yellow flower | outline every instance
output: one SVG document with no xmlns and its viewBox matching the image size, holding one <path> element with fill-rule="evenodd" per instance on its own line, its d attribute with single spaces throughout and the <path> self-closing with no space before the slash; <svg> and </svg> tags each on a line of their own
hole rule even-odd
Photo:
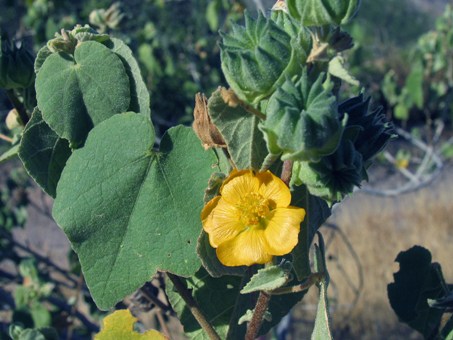
<svg viewBox="0 0 453 340">
<path fill-rule="evenodd" d="M 300 225 L 305 215 L 305 210 L 301 208 L 290 206 L 291 194 L 289 189 L 284 182 L 269 171 L 256 173 L 250 170 L 233 170 L 220 189 L 220 194 L 207 203 L 201 214 L 204 231 L 208 233 L 210 245 L 216 249 L 216 253 L 221 263 L 227 266 L 236 266 L 269 263 L 274 255 L 284 255 L 290 252 L 297 244 Z"/>
</svg>

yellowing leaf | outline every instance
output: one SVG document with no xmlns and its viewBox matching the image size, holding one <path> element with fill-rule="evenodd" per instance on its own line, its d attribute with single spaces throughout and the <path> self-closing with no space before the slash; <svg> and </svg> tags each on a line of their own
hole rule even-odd
<svg viewBox="0 0 453 340">
<path fill-rule="evenodd" d="M 130 312 L 131 311 L 127 310 L 118 310 L 103 319 L 103 326 L 101 332 L 95 335 L 95 340 L 109 340 L 113 339 L 132 340 L 168 340 L 168 338 L 161 333 L 155 330 L 150 330 L 144 333 L 138 333 L 133 330 L 134 324 L 137 320 Z"/>
</svg>

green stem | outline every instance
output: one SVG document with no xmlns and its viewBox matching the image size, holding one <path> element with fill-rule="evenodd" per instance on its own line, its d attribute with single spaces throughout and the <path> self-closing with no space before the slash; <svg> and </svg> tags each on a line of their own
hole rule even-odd
<svg viewBox="0 0 453 340">
<path fill-rule="evenodd" d="M 170 273 L 167 273 L 168 278 L 171 280 L 175 288 L 178 292 L 189 308 L 190 311 L 202 328 L 206 333 L 211 340 L 219 340 L 221 339 L 198 305 L 198 303 L 194 299 L 190 292 L 182 281 L 180 277 Z"/>
<path fill-rule="evenodd" d="M 14 90 L 10 89 L 6 91 L 6 92 L 9 99 L 17 111 L 18 113 L 23 126 L 24 126 L 28 123 L 29 119 L 29 118 L 24 105 L 23 104 L 18 98 L 15 93 Z"/>
<path fill-rule="evenodd" d="M 260 292 L 254 311 L 253 316 L 248 326 L 247 331 L 245 336 L 245 340 L 254 340 L 257 336 L 260 328 L 264 319 L 264 316 L 269 304 L 271 296 L 267 292 L 261 291 Z"/>
<path fill-rule="evenodd" d="M 269 153 L 264 160 L 262 165 L 259 171 L 262 172 L 263 172 L 269 169 L 275 162 L 275 161 L 279 159 L 280 155 L 281 154 L 275 154 Z"/>
</svg>

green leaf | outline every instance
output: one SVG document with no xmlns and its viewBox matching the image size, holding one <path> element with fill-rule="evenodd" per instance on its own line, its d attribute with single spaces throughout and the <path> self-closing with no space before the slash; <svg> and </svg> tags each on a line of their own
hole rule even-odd
<svg viewBox="0 0 453 340">
<path fill-rule="evenodd" d="M 53 53 L 47 46 L 44 46 L 39 50 L 35 59 L 34 66 L 34 70 L 36 74 L 38 73 L 44 62 L 47 58 L 48 57 Z"/>
<path fill-rule="evenodd" d="M 408 120 L 409 116 L 409 110 L 403 103 L 399 103 L 395 106 L 394 111 L 394 115 L 397 119 L 405 121 Z"/>
<path fill-rule="evenodd" d="M 412 67 L 411 71 L 406 80 L 405 86 L 408 94 L 411 98 L 413 102 L 417 107 L 419 109 L 423 109 L 424 103 L 424 95 L 423 86 L 424 78 L 423 80 L 424 67 L 421 61 L 417 61 Z"/>
<path fill-rule="evenodd" d="M 131 100 L 130 105 L 127 111 L 131 111 L 143 114 L 150 117 L 151 113 L 150 106 L 150 98 L 148 90 L 140 72 L 140 68 L 129 47 L 121 40 L 114 38 L 112 38 L 104 44 L 118 55 L 122 61 L 129 79 L 130 91 L 130 96 Z"/>
<path fill-rule="evenodd" d="M 46 327 L 51 325 L 52 319 L 51 315 L 48 309 L 38 301 L 34 301 L 31 305 L 30 307 L 30 311 L 34 324 L 35 327 Z"/>
<path fill-rule="evenodd" d="M 388 285 L 387 289 L 391 306 L 401 321 L 407 323 L 409 326 L 423 334 L 424 338 L 434 338 L 438 331 L 443 313 L 443 310 L 430 307 L 427 301 L 429 299 L 436 299 L 442 297 L 445 292 L 443 288 L 444 284 L 439 265 L 435 263 L 431 263 L 431 253 L 425 248 L 419 246 L 415 246 L 407 250 L 398 254 L 396 260 L 400 265 L 400 271 L 394 274 L 394 282 Z"/>
<path fill-rule="evenodd" d="M 62 174 L 58 187 L 53 212 L 55 219 L 65 232 L 79 257 L 88 287 L 99 308 L 107 309 L 145 283 L 158 270 L 168 271 L 183 276 L 193 275 L 201 264 L 195 250 L 197 238 L 201 230 L 200 212 L 203 206 L 203 193 L 216 161 L 213 153 L 204 151 L 192 130 L 184 127 L 172 128 L 162 139 L 160 153 L 153 152 L 154 131 L 148 117 L 127 113 L 122 115 L 116 115 L 93 129 L 82 149 L 76 150 L 70 158 Z"/>
<path fill-rule="evenodd" d="M 208 101 L 208 111 L 212 121 L 220 131 L 227 145 L 230 154 L 235 164 L 238 169 L 254 169 L 259 170 L 267 154 L 266 145 L 261 132 L 258 128 L 258 124 L 259 120 L 256 116 L 251 114 L 240 106 L 234 108 L 229 106 L 222 100 L 221 90 L 219 89 L 212 94 Z"/>
<path fill-rule="evenodd" d="M 291 253 L 293 257 L 293 267 L 298 280 L 302 281 L 310 275 L 311 271 L 310 267 L 309 250 L 315 234 L 321 226 L 331 214 L 331 210 L 325 201 L 318 197 L 311 195 L 305 186 L 292 186 L 292 200 L 291 205 L 302 207 L 306 210 L 306 215 L 302 224 L 298 243 Z"/>
<path fill-rule="evenodd" d="M 126 112 L 130 104 L 130 96 L 129 79 L 123 64 L 118 56 L 102 44 L 92 41 L 88 41 L 79 44 L 75 51 L 74 56 L 64 53 L 55 53 L 47 57 L 37 75 L 36 82 L 37 101 L 44 120 L 61 138 L 67 139 L 76 146 L 82 144 L 92 127 L 115 114 Z"/>
<path fill-rule="evenodd" d="M 221 339 L 226 339 L 231 315 L 235 307 L 236 298 L 239 294 L 239 288 L 241 280 L 239 277 L 225 276 L 221 278 L 212 278 L 205 270 L 201 269 L 196 275 L 186 280 L 187 287 L 192 290 L 192 294 L 195 300 L 199 305 L 207 319 L 212 325 L 219 335 Z M 185 302 L 177 292 L 175 292 L 171 281 L 166 280 L 166 292 L 172 306 L 184 327 L 185 334 L 191 339 L 209 339 L 193 316 Z"/>
<path fill-rule="evenodd" d="M 250 280 L 240 292 L 242 294 L 247 294 L 253 292 L 264 290 L 265 291 L 270 291 L 282 287 L 288 281 L 289 277 L 288 271 L 279 266 L 274 266 L 263 268 L 258 271 Z"/>
<path fill-rule="evenodd" d="M 315 244 L 315 249 L 314 268 L 316 272 L 323 273 L 323 279 L 318 283 L 319 293 L 319 298 L 314 328 L 311 339 L 322 340 L 333 339 L 331 332 L 331 325 L 329 309 L 329 304 L 327 294 L 327 290 L 330 280 L 325 261 L 325 248 L 323 239 L 321 234 L 318 232 L 319 240 L 319 246 Z"/>
<path fill-rule="evenodd" d="M 208 24 L 210 29 L 212 32 L 216 32 L 219 28 L 219 18 L 220 2 L 215 0 L 214 1 L 210 1 L 206 9 L 206 20 Z"/>
<path fill-rule="evenodd" d="M 344 66 L 345 61 L 343 57 L 341 56 L 337 56 L 330 60 L 328 67 L 328 72 L 332 75 L 352 85 L 356 86 L 360 86 L 360 82 L 348 72 L 348 71 Z"/>
<path fill-rule="evenodd" d="M 31 119 L 24 130 L 20 145 L 19 156 L 27 172 L 46 193 L 55 198 L 57 184 L 67 160 L 72 153 L 67 140 L 60 138 L 46 123 L 42 118 L 41 113 L 37 107 L 33 113 Z"/>
<path fill-rule="evenodd" d="M 0 163 L 4 162 L 13 158 L 17 156 L 19 151 L 19 144 L 16 144 L 2 154 L 0 156 Z"/>
</svg>

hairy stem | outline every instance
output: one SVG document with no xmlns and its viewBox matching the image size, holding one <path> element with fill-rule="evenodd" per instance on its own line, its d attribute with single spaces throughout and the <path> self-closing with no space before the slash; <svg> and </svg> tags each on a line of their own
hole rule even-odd
<svg viewBox="0 0 453 340">
<path fill-rule="evenodd" d="M 284 160 L 282 172 L 280 177 L 285 184 L 289 187 L 290 182 L 292 174 L 293 161 L 289 160 L 286 160 L 285 162 Z"/>
<path fill-rule="evenodd" d="M 192 314 L 209 337 L 212 340 L 220 340 L 219 336 L 206 317 L 183 282 L 182 282 L 180 277 L 170 273 L 167 273 L 168 278 L 171 280 L 175 288 L 183 299 L 189 308 Z"/>
<path fill-rule="evenodd" d="M 247 331 L 245 336 L 245 340 L 254 340 L 257 336 L 262 324 L 266 310 L 267 310 L 271 296 L 267 292 L 261 291 L 258 298 L 254 311 L 253 316 L 248 326 Z"/>
</svg>

